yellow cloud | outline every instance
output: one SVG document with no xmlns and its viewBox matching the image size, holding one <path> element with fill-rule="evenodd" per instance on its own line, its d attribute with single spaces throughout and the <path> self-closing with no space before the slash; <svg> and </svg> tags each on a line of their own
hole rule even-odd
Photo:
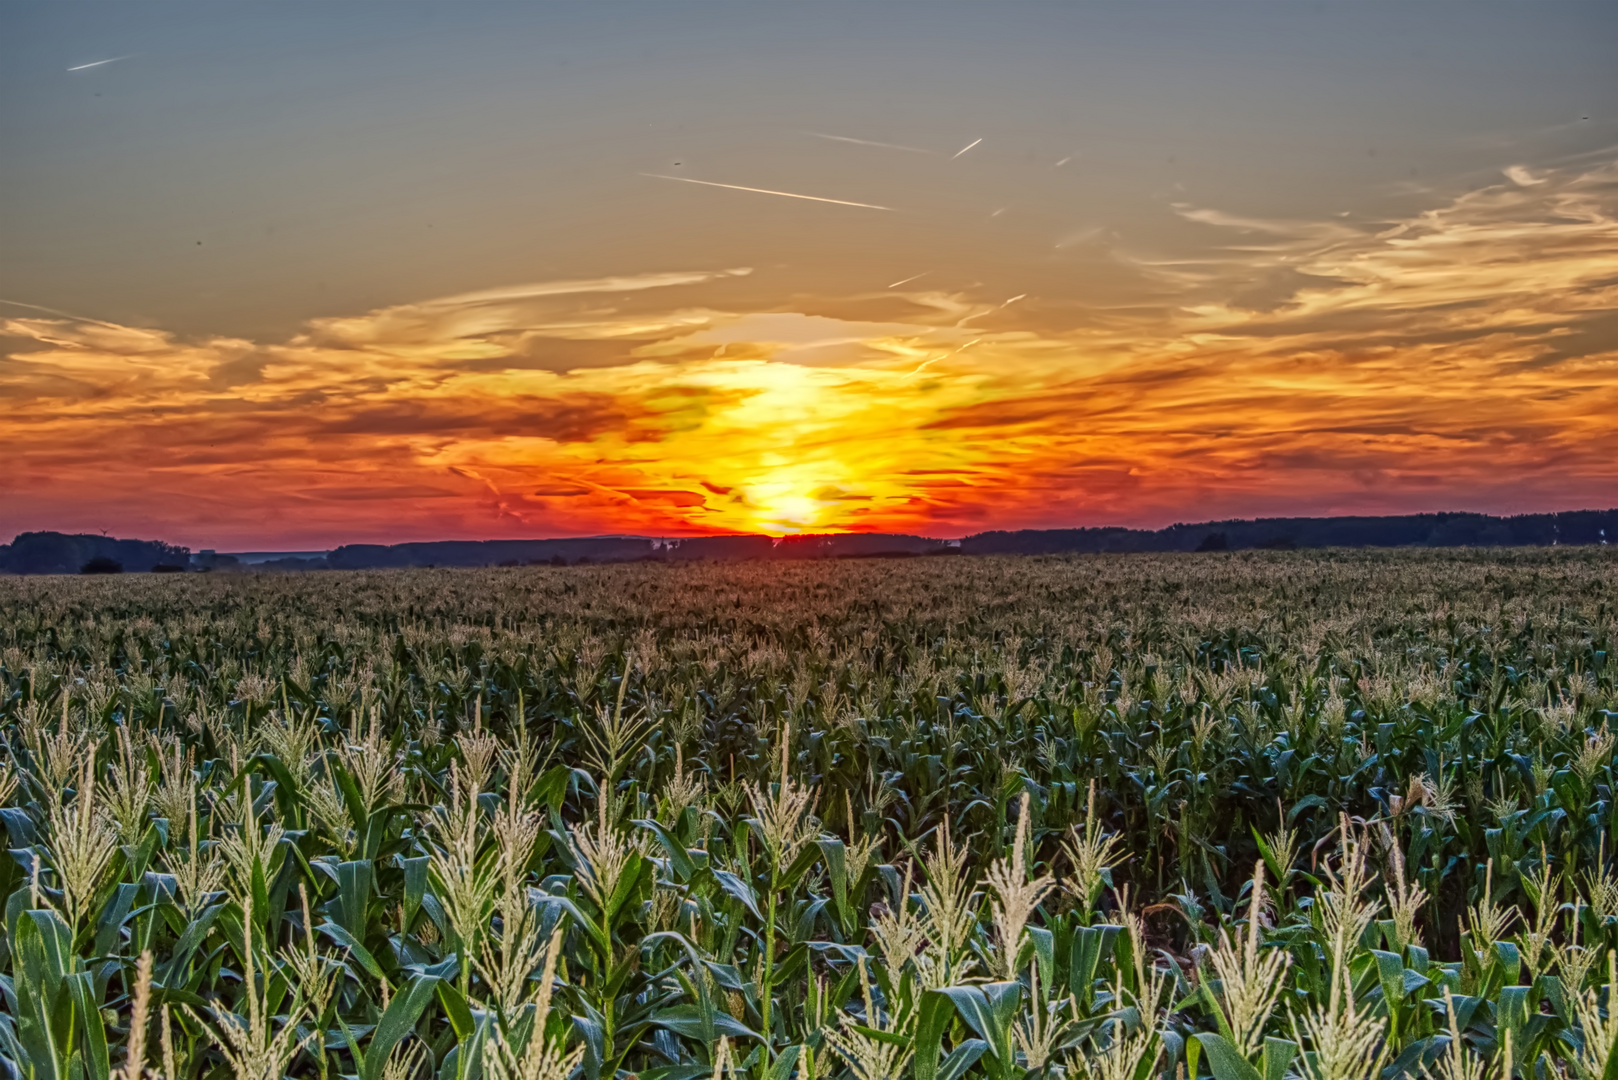
<svg viewBox="0 0 1618 1080">
<path fill-rule="evenodd" d="M 1618 414 L 1618 345 L 1606 317 L 1618 307 L 1618 165 L 1577 173 L 1540 170 L 1467 195 L 1381 231 L 1241 218 L 1181 207 L 1183 216 L 1237 233 L 1234 245 L 1194 268 L 1164 271 L 1181 301 L 1092 311 L 1038 294 L 1013 303 L 939 291 L 820 299 L 785 310 L 736 310 L 710 290 L 745 271 L 696 271 L 513 286 L 316 321 L 284 343 L 196 339 L 55 314 L 11 318 L 2 331 L 22 343 L 0 362 L 0 496 L 20 527 L 108 528 L 187 541 L 322 544 L 344 539 L 631 532 L 898 530 L 942 534 L 987 528 L 1165 520 L 1285 512 L 1382 512 L 1456 506 L 1501 510 L 1614 503 L 1618 482 L 1609 418 Z M 1242 299 L 1255 279 L 1280 273 L 1269 303 Z"/>
</svg>

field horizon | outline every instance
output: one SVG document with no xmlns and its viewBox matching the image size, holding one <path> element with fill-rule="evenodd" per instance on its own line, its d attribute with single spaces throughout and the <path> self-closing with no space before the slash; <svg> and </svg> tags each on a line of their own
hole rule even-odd
<svg viewBox="0 0 1618 1080">
<path fill-rule="evenodd" d="M 53 532 L 24 532 L 0 547 L 0 573 L 73 573 L 97 558 L 135 572 L 154 568 L 311 570 L 398 567 L 557 565 L 584 562 L 754 560 L 1007 554 L 1120 553 L 1384 547 L 1479 547 L 1605 545 L 1618 535 L 1618 509 L 1493 516 L 1468 512 L 1443 512 L 1390 516 L 1281 517 L 1181 523 L 1155 530 L 1108 526 L 1058 529 L 993 530 L 952 538 L 873 532 L 672 536 L 607 535 L 559 538 L 415 541 L 392 544 L 343 544 L 326 550 L 230 552 L 207 549 L 193 555 L 188 547 L 161 542 Z"/>
</svg>

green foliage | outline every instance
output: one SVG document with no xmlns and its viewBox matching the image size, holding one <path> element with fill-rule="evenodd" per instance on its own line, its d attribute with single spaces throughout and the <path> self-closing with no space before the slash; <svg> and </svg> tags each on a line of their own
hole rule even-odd
<svg viewBox="0 0 1618 1080">
<path fill-rule="evenodd" d="M 1609 1008 L 1618 923 L 1612 844 L 1617 559 L 1583 551 L 1324 553 L 542 568 L 497 571 L 0 579 L 0 819 L 9 837 L 0 1001 L 0 1063 L 16 1078 L 244 1077 L 695 1080 L 729 1071 L 761 1080 L 1030 1080 L 1052 1076 L 1237 1080 L 1618 1076 L 1618 1011 Z"/>
</svg>

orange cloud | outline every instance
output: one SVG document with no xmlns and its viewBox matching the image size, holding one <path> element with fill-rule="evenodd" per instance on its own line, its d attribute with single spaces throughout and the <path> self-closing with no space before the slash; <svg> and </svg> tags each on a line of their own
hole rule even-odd
<svg viewBox="0 0 1618 1080">
<path fill-rule="evenodd" d="M 285 343 L 204 340 L 37 311 L 5 321 L 0 331 L 19 342 L 0 363 L 0 501 L 15 527 L 101 528 L 213 546 L 320 546 L 345 540 L 571 534 L 886 530 L 947 534 L 992 527 L 1130 523 L 1282 512 L 1386 512 L 1449 507 L 1519 510 L 1618 503 L 1610 418 L 1618 414 L 1618 165 L 1579 172 L 1509 170 L 1502 182 L 1374 232 L 1336 223 L 1263 222 L 1187 206 L 1178 212 L 1232 241 L 1201 262 L 1132 264 L 1155 282 L 1152 303 L 1100 309 L 1049 296 L 986 299 L 935 291 L 816 298 L 772 311 L 666 304 L 667 287 L 701 290 L 748 271 L 661 273 L 494 289 L 312 323 Z"/>
</svg>

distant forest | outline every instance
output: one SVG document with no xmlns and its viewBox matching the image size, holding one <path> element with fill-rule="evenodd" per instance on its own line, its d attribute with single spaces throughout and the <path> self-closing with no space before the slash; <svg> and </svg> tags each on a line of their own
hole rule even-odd
<svg viewBox="0 0 1618 1080">
<path fill-rule="evenodd" d="M 732 536 L 673 539 L 636 537 L 424 542 L 392 545 L 343 545 L 320 557 L 268 559 L 248 564 L 237 557 L 152 541 L 52 532 L 25 532 L 0 549 L 0 574 L 53 574 L 235 570 L 299 570 L 548 565 L 574 565 L 596 562 L 903 557 L 916 556 L 1237 551 L 1259 549 L 1284 550 L 1336 547 L 1420 547 L 1596 545 L 1618 539 L 1618 509 L 1497 517 L 1466 512 L 1376 517 L 1280 518 L 1178 524 L 1157 531 L 1115 527 L 984 532 L 955 541 L 894 534 L 844 534 L 785 537 Z"/>
</svg>

